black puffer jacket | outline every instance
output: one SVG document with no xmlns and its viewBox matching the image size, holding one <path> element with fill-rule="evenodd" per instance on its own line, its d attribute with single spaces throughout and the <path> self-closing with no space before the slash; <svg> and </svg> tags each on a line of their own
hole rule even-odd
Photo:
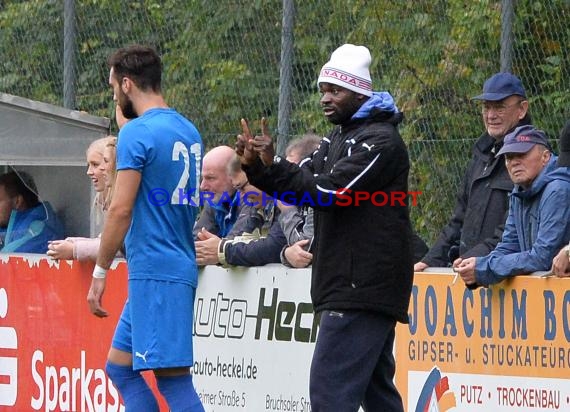
<svg viewBox="0 0 570 412">
<path fill-rule="evenodd" d="M 485 132 L 477 141 L 474 146 L 471 160 L 466 170 L 451 219 L 443 229 L 435 243 L 421 261 L 432 267 L 448 267 L 454 259 L 460 256 L 464 258 L 485 256 L 491 252 L 501 239 L 508 211 L 508 196 L 514 186 L 506 169 L 504 156 L 494 157 L 502 146 L 502 140 L 498 142 Z M 530 124 L 530 117 L 527 116 L 516 125 Z M 454 253 L 449 254 L 452 247 L 459 250 Z"/>
<path fill-rule="evenodd" d="M 388 196 L 407 192 L 409 165 L 407 149 L 397 130 L 397 125 L 402 119 L 401 113 L 376 112 L 366 119 L 353 120 L 346 124 L 335 128 L 329 136 L 323 139 L 312 160 L 300 167 L 278 157 L 270 168 L 264 168 L 260 162 L 245 168 L 251 183 L 269 193 L 293 191 L 299 200 L 310 195 L 315 205 L 315 232 L 311 295 L 315 311 L 350 309 L 379 311 L 401 322 L 408 322 L 407 312 L 413 279 L 412 236 L 407 203 L 381 206 L 376 206 L 370 201 L 363 201 L 356 207 L 354 196 L 356 192 L 367 193 L 383 192 Z M 383 199 L 381 194 L 374 199 L 380 204 Z M 337 193 L 347 187 L 351 192 Z"/>
</svg>

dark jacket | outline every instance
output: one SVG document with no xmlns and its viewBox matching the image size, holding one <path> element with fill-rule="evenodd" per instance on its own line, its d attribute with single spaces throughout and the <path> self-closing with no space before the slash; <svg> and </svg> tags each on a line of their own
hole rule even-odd
<svg viewBox="0 0 570 412">
<path fill-rule="evenodd" d="M 455 207 L 451 219 L 443 229 L 435 243 L 421 261 L 432 267 L 448 267 L 454 259 L 460 256 L 464 258 L 481 256 L 485 256 L 493 250 L 501 238 L 508 211 L 508 196 L 513 187 L 512 182 L 506 169 L 504 156 L 494 157 L 502 146 L 502 140 L 498 142 L 485 132 L 477 141 L 473 148 L 472 157 L 464 175 L 461 187 L 457 195 Z M 530 123 L 525 117 L 517 126 Z"/>
<path fill-rule="evenodd" d="M 539 271 L 545 271 L 550 269 L 555 255 L 570 239 L 570 176 L 568 168 L 556 168 L 556 157 L 552 156 L 549 162 L 526 191 L 517 185 L 511 194 L 509 214 L 501 242 L 497 246 L 489 255 L 477 259 L 475 271 L 477 283 L 486 286 L 499 282 L 507 277 Z"/>
<path fill-rule="evenodd" d="M 241 209 L 241 213 L 228 236 L 221 241 L 218 255 L 220 263 L 238 266 L 262 266 L 271 263 L 280 263 L 280 254 L 282 249 L 287 243 L 278 220 L 279 210 L 271 200 L 266 202 L 265 207 L 259 208 L 244 204 Z"/>
<path fill-rule="evenodd" d="M 407 312 L 413 278 L 411 228 L 407 204 L 376 206 L 371 201 L 363 201 L 355 207 L 354 192 L 366 193 L 383 192 L 389 196 L 395 192 L 407 192 L 409 161 L 406 147 L 397 130 L 397 125 L 402 119 L 401 113 L 373 110 L 368 117 L 350 121 L 346 124 L 335 127 L 329 136 L 325 137 L 311 160 L 300 167 L 278 157 L 271 167 L 265 168 L 260 162 L 245 168 L 250 182 L 268 193 L 294 191 L 298 199 L 310 195 L 314 203 L 314 236 L 311 294 L 315 311 L 348 309 L 378 311 L 401 322 L 408 322 Z"/>
</svg>

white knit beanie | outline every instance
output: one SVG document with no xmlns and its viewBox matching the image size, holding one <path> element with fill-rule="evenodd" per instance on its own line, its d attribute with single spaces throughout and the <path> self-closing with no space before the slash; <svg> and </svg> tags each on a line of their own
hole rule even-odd
<svg viewBox="0 0 570 412">
<path fill-rule="evenodd" d="M 344 44 L 338 48 L 333 52 L 329 61 L 322 68 L 318 80 L 318 84 L 323 83 L 328 83 L 335 84 L 363 95 L 368 96 L 372 96 L 372 87 L 369 66 L 371 63 L 371 57 L 369 49 L 364 46 L 358 46 L 351 44 Z"/>
</svg>

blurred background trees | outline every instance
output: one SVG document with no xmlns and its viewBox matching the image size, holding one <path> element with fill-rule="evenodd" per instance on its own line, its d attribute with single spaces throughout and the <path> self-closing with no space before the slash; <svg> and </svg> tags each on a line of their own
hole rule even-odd
<svg viewBox="0 0 570 412">
<path fill-rule="evenodd" d="M 365 44 L 371 49 L 373 60 L 371 69 L 374 90 L 390 90 L 406 118 L 400 130 L 409 147 L 412 163 L 409 189 L 423 191 L 412 213 L 417 231 L 431 244 L 450 213 L 457 188 L 473 142 L 483 131 L 479 106 L 469 98 L 480 93 L 484 80 L 500 69 L 502 9 L 507 1 L 418 0 L 407 2 L 351 0 L 310 0 L 295 2 L 292 37 L 293 57 L 290 62 L 281 62 L 284 3 L 294 0 L 259 0 L 138 0 L 78 0 L 74 2 L 75 36 L 72 43 L 75 58 L 71 62 L 64 59 L 64 9 L 70 0 L 44 0 L 0 1 L 0 91 L 63 106 L 63 65 L 73 65 L 75 73 L 73 108 L 101 116 L 113 117 L 112 93 L 108 86 L 107 56 L 116 48 L 133 43 L 149 44 L 157 48 L 164 61 L 164 90 L 168 103 L 196 123 L 208 147 L 224 143 L 232 145 L 242 116 L 255 121 L 265 115 L 277 134 L 281 65 L 288 64 L 291 70 L 289 134 L 280 138 L 288 139 L 311 130 L 323 135 L 331 129 L 318 107 L 319 97 L 316 81 L 320 69 L 335 48 L 344 43 Z M 534 123 L 555 139 L 569 114 L 570 100 L 570 59 L 567 46 L 570 42 L 570 2 L 566 0 L 535 1 L 520 0 L 513 3 L 512 42 L 508 46 L 512 54 L 512 72 L 520 76 L 527 90 Z"/>
</svg>

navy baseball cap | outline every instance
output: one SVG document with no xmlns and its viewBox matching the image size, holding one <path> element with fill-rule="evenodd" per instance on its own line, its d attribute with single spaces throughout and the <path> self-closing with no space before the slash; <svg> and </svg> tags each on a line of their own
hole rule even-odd
<svg viewBox="0 0 570 412">
<path fill-rule="evenodd" d="M 505 136 L 503 145 L 496 156 L 506 153 L 526 153 L 538 144 L 545 146 L 548 150 L 552 149 L 544 132 L 535 128 L 533 125 L 525 125 L 516 128 L 515 130 Z"/>
<path fill-rule="evenodd" d="M 568 120 L 565 125 L 561 132 L 559 140 L 559 149 L 560 153 L 557 162 L 557 167 L 570 167 L 570 120 Z"/>
<path fill-rule="evenodd" d="M 478 100 L 499 101 L 513 95 L 518 95 L 524 97 L 526 100 L 526 93 L 521 81 L 517 76 L 507 72 L 502 72 L 494 75 L 485 81 L 483 88 L 483 93 L 471 99 Z"/>
</svg>

